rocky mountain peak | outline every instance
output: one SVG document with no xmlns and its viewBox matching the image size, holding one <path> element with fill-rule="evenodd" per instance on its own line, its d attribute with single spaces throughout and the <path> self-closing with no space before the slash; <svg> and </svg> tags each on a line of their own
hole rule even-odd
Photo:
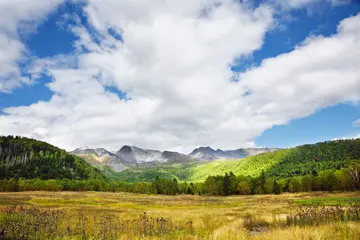
<svg viewBox="0 0 360 240">
<path fill-rule="evenodd" d="M 117 152 L 128 153 L 132 152 L 132 147 L 127 145 L 125 145 Z"/>
<path fill-rule="evenodd" d="M 85 146 L 85 147 L 75 149 L 72 153 L 88 159 L 96 165 L 98 163 L 104 164 L 108 166 L 112 166 L 117 171 L 121 171 L 129 167 L 144 167 L 156 164 L 165 163 L 187 163 L 193 161 L 213 161 L 219 159 L 239 159 L 261 153 L 273 151 L 279 149 L 259 148 L 242 148 L 234 150 L 223 150 L 219 149 L 215 150 L 209 146 L 196 148 L 188 155 L 176 152 L 168 151 L 162 151 L 146 149 L 128 145 L 124 145 L 119 151 L 112 153 L 103 148 L 91 149 Z"/>
</svg>

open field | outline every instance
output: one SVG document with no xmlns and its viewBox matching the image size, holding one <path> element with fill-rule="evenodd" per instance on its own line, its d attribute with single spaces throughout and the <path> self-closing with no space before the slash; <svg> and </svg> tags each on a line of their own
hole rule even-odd
<svg viewBox="0 0 360 240">
<path fill-rule="evenodd" d="M 18 192 L 14 193 L 0 193 L 0 232 L 4 227 L 7 232 L 5 236 L 28 234 L 30 239 L 141 239 L 269 239 L 360 239 L 360 223 L 356 215 L 360 213 L 360 208 L 352 206 L 356 202 L 360 202 L 360 193 L 356 192 L 346 193 L 321 193 L 323 192 L 294 194 L 215 197 L 181 195 L 175 196 L 145 195 L 125 193 L 77 192 Z M 315 211 L 308 206 L 320 205 L 319 215 L 303 218 L 299 218 L 301 211 L 307 212 Z M 343 218 L 343 211 L 349 212 L 352 208 L 354 218 Z M 341 210 L 331 207 L 338 204 L 344 206 Z"/>
</svg>

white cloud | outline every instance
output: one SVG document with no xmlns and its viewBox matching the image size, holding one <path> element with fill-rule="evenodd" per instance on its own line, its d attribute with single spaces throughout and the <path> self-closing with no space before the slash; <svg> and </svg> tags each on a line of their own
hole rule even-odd
<svg viewBox="0 0 360 240">
<path fill-rule="evenodd" d="M 360 56 L 360 15 L 345 20 L 339 25 L 338 33 L 330 37 L 313 37 L 306 40 L 292 52 L 263 61 L 261 65 L 240 75 L 239 82 L 230 81 L 233 77 L 229 65 L 236 57 L 248 55 L 262 46 L 265 33 L 274 26 L 273 9 L 268 5 L 262 5 L 256 8 L 230 0 L 216 1 L 193 0 L 175 1 L 129 1 L 90 0 L 85 10 L 88 15 L 92 30 L 78 24 L 71 29 L 80 39 L 75 43 L 79 50 L 88 49 L 77 56 L 59 56 L 55 59 L 40 59 L 33 69 L 34 75 L 44 68 L 54 80 L 47 85 L 55 94 L 49 102 L 39 102 L 27 107 L 14 107 L 3 110 L 8 115 L 0 116 L 0 134 L 20 134 L 43 139 L 64 148 L 71 149 L 79 146 L 100 147 L 116 150 L 123 144 L 132 144 L 147 148 L 174 149 L 186 152 L 200 145 L 231 149 L 243 146 L 252 146 L 256 136 L 275 125 L 286 123 L 293 119 L 306 116 L 321 108 L 343 102 L 360 100 L 360 74 L 357 62 Z M 115 94 L 104 89 L 111 86 L 127 93 L 128 99 L 121 99 Z M 122 34 L 124 44 L 108 33 L 109 28 Z M 76 58 L 78 67 L 74 68 L 66 61 Z"/>
<path fill-rule="evenodd" d="M 89 1 L 86 11 L 94 28 L 102 40 L 100 46 L 95 42 L 92 35 L 82 26 L 76 26 L 71 30 L 81 38 L 76 44 L 79 49 L 86 48 L 91 52 L 79 55 L 79 69 L 53 67 L 50 62 L 42 61 L 40 65 L 45 66 L 55 80 L 47 86 L 56 94 L 49 102 L 40 102 L 29 107 L 9 108 L 4 111 L 10 116 L 2 116 L 2 128 L 0 132 L 26 133 L 30 136 L 39 136 L 33 129 L 47 129 L 50 135 L 43 138 L 68 149 L 81 145 L 101 145 L 113 149 L 119 148 L 121 144 L 130 143 L 146 147 L 167 148 L 196 146 L 200 144 L 214 144 L 231 129 L 220 130 L 223 118 L 232 118 L 233 107 L 243 107 L 236 96 L 240 96 L 242 92 L 231 80 L 232 75 L 229 66 L 236 56 L 250 54 L 261 47 L 264 36 L 272 24 L 272 10 L 264 4 L 256 9 L 227 0 L 223 0 L 219 6 L 213 1 L 166 1 Z M 104 85 L 114 86 L 127 93 L 131 100 L 121 100 L 115 95 L 104 90 Z M 110 27 L 122 32 L 125 45 L 107 33 Z M 240 145 L 248 142 L 247 136 L 241 136 L 241 142 L 231 144 Z M 93 77 L 101 72 L 101 80 Z M 247 125 L 234 127 L 243 130 Z M 244 121 L 239 118 L 232 121 Z M 213 127 L 214 132 L 209 131 Z"/>
<path fill-rule="evenodd" d="M 353 126 L 356 126 L 354 127 L 359 126 L 360 126 L 360 119 L 356 120 L 354 123 L 353 121 Z"/>
<path fill-rule="evenodd" d="M 356 134 L 358 135 L 354 135 L 349 137 L 350 136 L 346 137 L 334 138 L 333 141 L 340 140 L 356 139 L 360 138 L 360 134 Z"/>
<path fill-rule="evenodd" d="M 62 0 L 38 0 L 34 1 L 30 0 L 0 0 L 0 81 L 0 92 L 9 92 L 13 89 L 23 84 L 28 84 L 32 81 L 29 78 L 22 76 L 21 71 L 18 65 L 21 62 L 25 60 L 26 52 L 26 48 L 20 40 L 18 33 L 19 32 L 24 35 L 35 30 L 36 28 L 36 24 L 43 20 L 47 13 L 54 9 Z"/>
<path fill-rule="evenodd" d="M 271 117 L 272 124 L 279 123 L 285 123 L 292 119 L 304 117 L 319 109 L 329 106 L 349 101 L 356 102 L 360 101 L 360 70 L 358 66 L 357 60 L 360 56 L 360 33 L 359 29 L 360 19 L 360 15 L 346 19 L 339 24 L 337 34 L 327 38 L 319 36 L 307 39 L 291 53 L 285 54 L 263 61 L 259 67 L 245 73 L 240 76 L 240 85 L 248 88 L 254 93 L 247 97 L 249 105 L 256 109 L 257 114 Z"/>
<path fill-rule="evenodd" d="M 25 51 L 24 45 L 18 40 L 10 37 L 0 32 L 0 47 L 1 45 L 0 52 L 0 91 L 8 91 L 18 86 L 22 83 L 28 83 L 30 79 L 22 77 L 19 69 L 17 63 L 17 61 L 21 60 Z"/>
</svg>

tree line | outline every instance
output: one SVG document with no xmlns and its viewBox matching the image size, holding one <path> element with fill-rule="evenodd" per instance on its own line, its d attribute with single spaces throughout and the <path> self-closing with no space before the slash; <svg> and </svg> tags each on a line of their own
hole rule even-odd
<svg viewBox="0 0 360 240">
<path fill-rule="evenodd" d="M 19 179 L 13 178 L 0 180 L 0 192 L 34 191 L 93 191 L 116 192 L 127 192 L 147 194 L 155 194 L 174 195 L 183 193 L 184 194 L 195 194 L 195 188 L 193 183 L 188 184 L 186 183 L 178 183 L 177 179 L 170 180 L 157 177 L 152 183 L 146 182 L 136 182 L 114 181 L 95 179 L 78 180 L 66 179 L 53 179 L 43 180 L 38 178 L 34 179 Z"/>
<path fill-rule="evenodd" d="M 288 192 L 292 193 L 297 192 L 320 191 L 349 191 L 360 190 L 360 162 L 353 162 L 348 168 L 344 168 L 337 170 L 326 170 L 318 172 L 315 170 L 310 174 L 303 176 L 294 177 L 282 179 L 278 179 L 273 176 L 267 176 L 263 170 L 259 177 L 244 176 L 242 175 L 236 176 L 231 172 L 221 176 L 209 176 L 205 182 L 198 183 L 178 182 L 177 178 L 171 179 L 156 177 L 153 182 L 130 182 L 95 179 L 76 180 L 70 179 L 53 179 L 43 180 L 38 178 L 34 179 L 17 179 L 13 178 L 0 180 L 0 191 L 36 191 L 40 190 L 51 191 L 101 191 L 128 192 L 148 194 L 162 194 L 166 195 L 189 194 L 221 196 L 236 195 L 261 194 L 279 194 L 283 192 Z"/>
<path fill-rule="evenodd" d="M 202 194 L 209 195 L 217 195 L 252 194 L 279 194 L 283 192 L 288 192 L 292 193 L 297 192 L 322 191 L 349 191 L 360 190 L 360 163 L 354 161 L 348 168 L 344 168 L 337 170 L 329 170 L 319 171 L 313 170 L 311 173 L 304 176 L 299 176 L 281 179 L 279 179 L 274 176 L 268 175 L 263 171 L 259 177 L 241 176 L 236 176 L 232 173 L 226 173 L 225 176 L 209 176 L 203 184 Z"/>
</svg>

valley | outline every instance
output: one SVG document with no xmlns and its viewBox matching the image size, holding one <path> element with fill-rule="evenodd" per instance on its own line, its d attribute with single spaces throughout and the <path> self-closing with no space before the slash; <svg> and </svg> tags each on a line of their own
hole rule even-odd
<svg viewBox="0 0 360 240">
<path fill-rule="evenodd" d="M 360 240 L 360 0 L 49 0 L 0 0 L 0 240 L 294 240 Z"/>
<path fill-rule="evenodd" d="M 21 137 L 0 137 L 0 237 L 27 239 L 217 239 L 320 239 L 357 239 L 360 233 L 359 217 L 360 209 L 360 139 L 338 140 L 309 144 L 287 149 L 268 149 L 261 153 L 251 149 L 237 152 L 253 155 L 238 159 L 221 159 L 205 160 L 178 153 L 143 149 L 125 146 L 115 153 L 101 148 L 96 149 L 80 148 L 70 153 L 42 141 Z M 212 151 L 208 148 L 200 148 L 194 153 L 198 156 L 199 150 Z M 118 167 L 122 171 L 116 172 L 114 167 Z"/>
</svg>

